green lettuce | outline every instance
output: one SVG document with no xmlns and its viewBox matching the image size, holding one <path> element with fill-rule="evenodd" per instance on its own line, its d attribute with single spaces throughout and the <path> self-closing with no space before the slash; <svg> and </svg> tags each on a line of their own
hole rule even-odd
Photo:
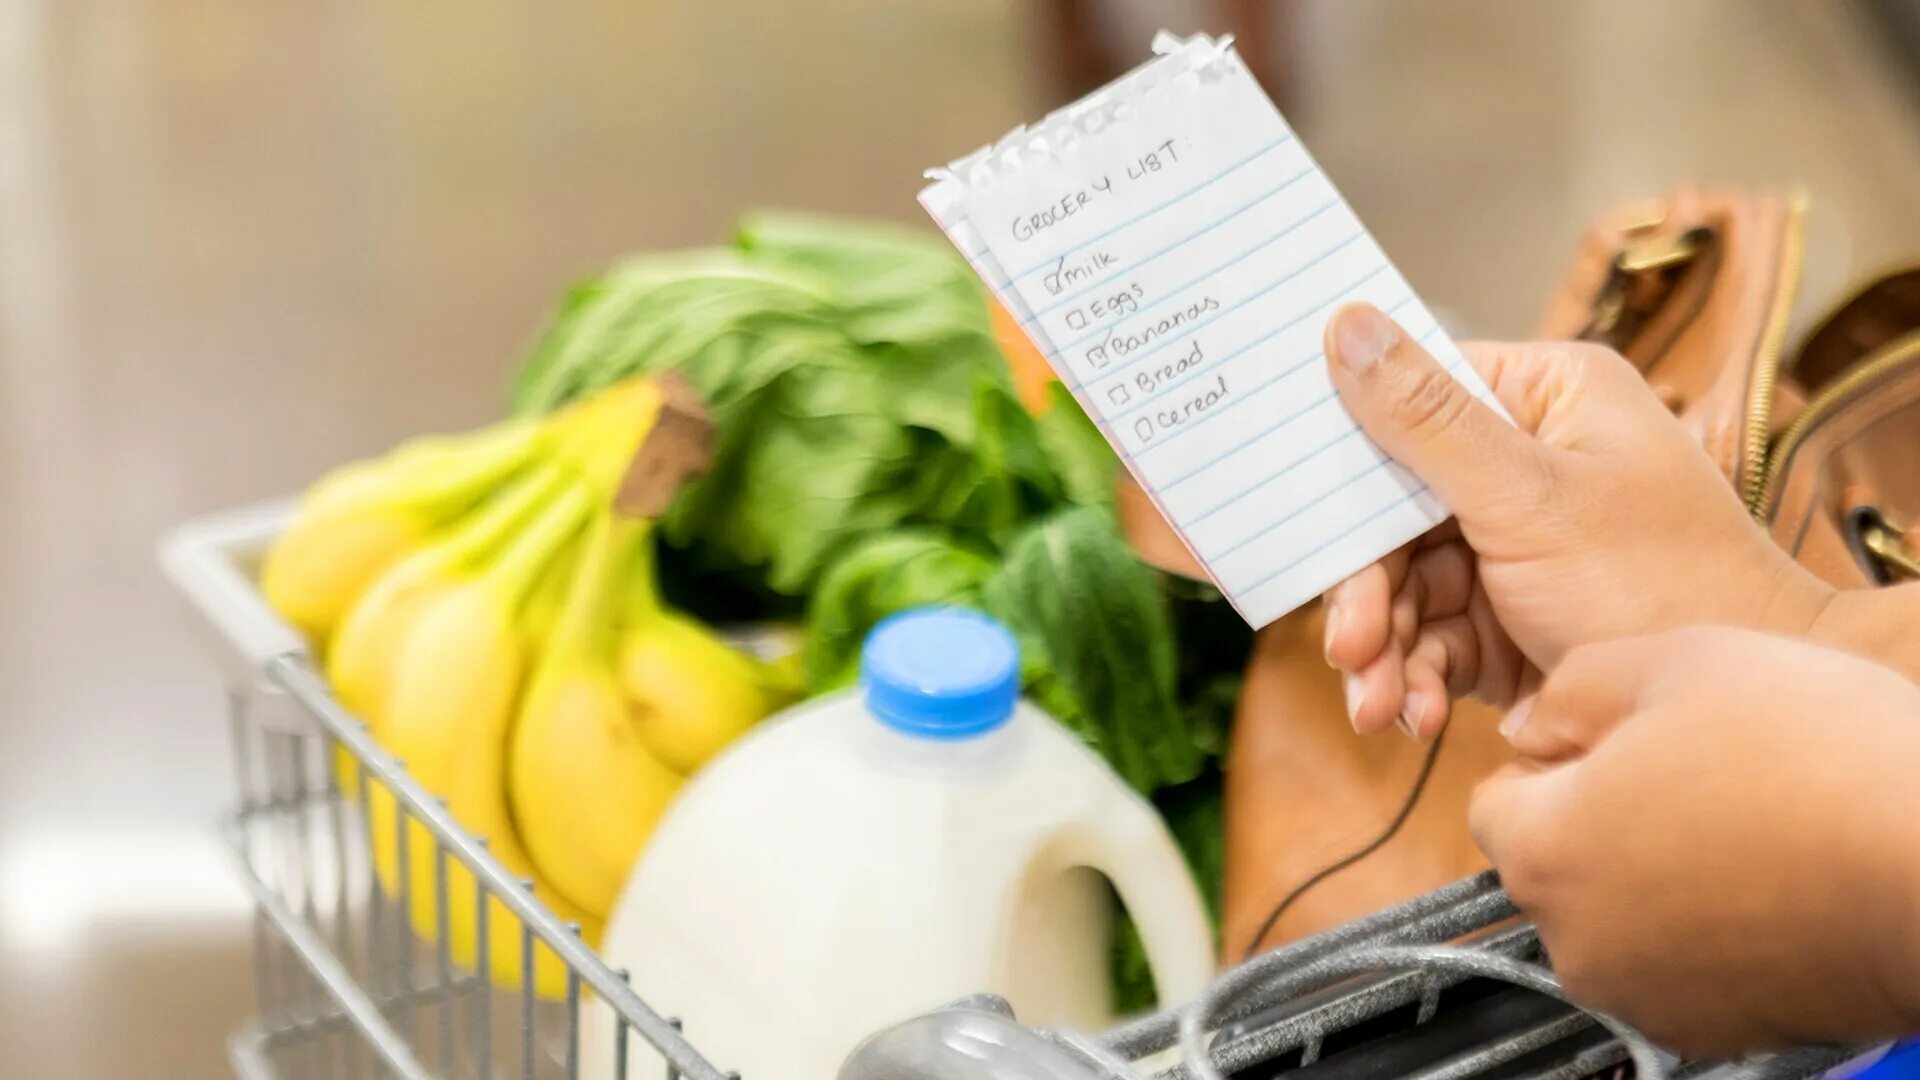
<svg viewBox="0 0 1920 1080">
<path fill-rule="evenodd" d="M 873 227 L 851 228 L 834 248 L 813 220 L 760 217 L 743 226 L 745 248 L 636 257 L 571 290 L 521 372 L 513 397 L 515 413 L 543 413 L 635 373 L 680 372 L 702 396 L 716 421 L 716 454 L 709 474 L 683 491 L 662 522 L 668 543 L 714 545 L 741 565 L 763 567 L 768 589 L 791 596 L 809 593 L 831 560 L 871 533 L 899 527 L 938 526 L 967 540 L 1001 544 L 1029 517 L 1058 502 L 1061 487 L 993 344 L 983 297 L 953 269 L 954 257 Z M 912 291 L 885 273 L 901 266 Z"/>
<path fill-rule="evenodd" d="M 1107 759 L 1122 779 L 1144 794 L 1197 777 L 1208 756 L 1177 699 L 1178 664 L 1170 614 L 1158 574 L 1134 557 L 1108 507 L 1084 506 L 1066 508 L 1035 523 L 1008 548 L 1000 568 L 982 589 L 984 608 L 1011 629 L 1020 644 L 1027 694 Z"/>
<path fill-rule="evenodd" d="M 936 530 L 902 530 L 878 534 L 852 549 L 828 571 L 810 600 L 803 658 L 810 685 L 820 691 L 851 685 L 858 677 L 861 651 L 867 631 L 889 614 L 924 606 L 980 607 L 981 589 L 997 566 L 991 556 L 963 548 Z"/>
</svg>

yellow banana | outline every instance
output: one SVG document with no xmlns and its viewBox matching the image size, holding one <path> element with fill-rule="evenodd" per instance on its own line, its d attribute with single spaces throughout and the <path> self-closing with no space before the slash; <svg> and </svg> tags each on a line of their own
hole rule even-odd
<svg viewBox="0 0 1920 1080">
<path fill-rule="evenodd" d="M 381 576 L 345 614 L 327 648 L 327 673 L 336 697 L 346 709 L 365 721 L 376 736 L 398 645 L 421 606 L 459 576 L 500 549 L 523 523 L 559 493 L 569 479 L 564 467 L 545 464 L 521 478 L 438 541 L 412 555 Z"/>
<path fill-rule="evenodd" d="M 511 420 L 470 434 L 413 439 L 380 458 L 340 467 L 308 489 L 294 518 L 267 553 L 261 569 L 261 588 L 270 605 L 318 646 L 326 643 L 350 607 L 385 570 L 426 544 L 433 532 L 471 509 L 531 463 L 549 457 L 577 466 L 597 454 L 607 432 L 595 430 L 596 438 L 579 439 L 580 429 L 603 428 L 640 391 L 623 383 L 622 394 L 605 394 L 540 420 Z"/>
<path fill-rule="evenodd" d="M 474 505 L 539 454 L 559 425 L 512 421 L 467 436 L 416 440 L 377 460 L 344 467 L 317 483 L 303 499 L 294 519 L 270 547 L 261 567 L 261 589 L 270 606 L 316 643 L 323 643 L 351 604 L 379 574 L 425 542 L 435 528 Z"/>
<path fill-rule="evenodd" d="M 527 597 L 559 551 L 582 526 L 595 501 L 589 485 L 575 481 L 545 508 L 493 563 L 429 601 L 400 644 L 382 725 L 383 742 L 426 789 L 443 799 L 449 812 L 470 832 L 487 840 L 495 857 L 515 875 L 530 876 L 532 869 L 510 821 L 505 792 L 507 742 L 519 699 L 528 643 L 518 622 Z M 386 789 L 375 787 L 369 800 L 376 869 L 389 892 L 398 892 L 400 875 L 405 872 L 415 934 L 437 941 L 436 859 L 430 834 L 416 822 L 408 822 L 408 867 L 400 867 L 398 807 Z M 476 882 L 457 863 L 448 868 L 448 948 L 455 962 L 471 968 L 477 954 Z M 518 922 L 501 901 L 488 900 L 490 975 L 498 986 L 518 988 L 521 978 Z M 534 989 L 544 997 L 564 994 L 564 967 L 544 945 L 537 949 Z M 577 921 L 597 938 L 599 923 L 544 888 L 541 896 L 563 920 Z"/>
<path fill-rule="evenodd" d="M 567 478 L 561 466 L 548 465 L 535 468 L 442 537 L 392 567 L 345 613 L 326 650 L 326 671 L 337 701 L 366 724 L 370 733 L 378 739 L 397 648 L 418 614 L 458 576 L 498 549 L 521 523 L 557 493 Z M 344 748 L 335 748 L 336 783 L 349 799 L 358 795 L 359 769 Z"/>
<path fill-rule="evenodd" d="M 625 427 L 634 421 L 619 408 L 637 392 L 623 383 L 566 414 L 565 439 L 553 442 L 553 460 L 534 468 L 452 527 L 443 537 L 396 564 L 349 606 L 326 646 L 326 670 L 337 699 L 378 734 L 379 718 L 397 645 L 421 603 L 467 569 L 493 555 L 531 515 L 571 479 L 589 473 L 602 488 L 611 482 L 610 472 L 618 461 L 632 457 Z M 616 389 L 628 397 L 615 397 Z"/>
<path fill-rule="evenodd" d="M 596 506 L 604 504 L 658 411 L 660 394 L 650 382 L 637 380 L 614 387 L 582 408 L 581 431 L 561 455 L 571 479 L 487 567 L 451 581 L 425 601 L 398 643 L 376 733 L 422 785 L 443 799 L 449 812 L 469 831 L 488 840 L 495 857 L 515 875 L 533 877 L 535 868 L 520 845 L 507 803 L 506 757 L 531 642 L 525 626 L 529 598 Z M 408 823 L 408 866 L 399 866 L 399 811 L 389 793 L 376 786 L 369 797 L 376 872 L 391 893 L 405 875 L 415 933 L 431 941 L 437 938 L 436 861 L 430 835 L 417 823 Z M 448 948 L 454 961 L 470 968 L 477 958 L 477 885 L 466 870 L 453 864 L 448 870 Z M 519 987 L 523 974 L 519 960 L 520 925 L 504 904 L 488 900 L 489 975 L 498 986 Z M 544 944 L 537 948 L 533 976 L 535 993 L 553 998 L 564 993 L 565 965 Z M 578 922 L 589 945 L 597 941 L 601 922 L 539 882 L 536 891 L 561 920 Z"/>
<path fill-rule="evenodd" d="M 616 520 L 604 513 L 594 523 L 559 620 L 531 682 L 510 745 L 508 794 L 514 821 L 530 859 L 553 889 L 598 919 L 607 917 L 638 853 L 681 783 L 681 777 L 656 759 L 637 739 L 633 718 L 613 673 L 611 658 L 617 587 L 624 564 L 638 546 L 650 543 L 644 522 Z"/>
<path fill-rule="evenodd" d="M 635 710 L 639 739 L 656 757 L 681 774 L 690 774 L 759 720 L 798 698 L 797 688 L 775 668 L 725 643 L 703 624 L 661 605 L 653 575 L 650 543 L 642 543 L 630 567 L 617 659 L 621 687 Z"/>
<path fill-rule="evenodd" d="M 528 640 L 532 642 L 545 642 L 556 628 L 578 567 L 583 555 L 583 542 L 577 540 L 567 546 L 558 554 L 529 597 L 522 618 L 522 625 Z"/>
</svg>

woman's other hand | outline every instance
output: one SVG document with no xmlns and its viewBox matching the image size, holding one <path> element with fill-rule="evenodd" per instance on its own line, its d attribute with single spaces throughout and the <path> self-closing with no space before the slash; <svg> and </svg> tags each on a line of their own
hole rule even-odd
<svg viewBox="0 0 1920 1080">
<path fill-rule="evenodd" d="M 1665 1047 L 1692 1054 L 1725 1054 L 1790 1043 L 1875 1039 L 1920 1029 L 1920 784 L 1920 689 L 1893 672 L 1840 652 L 1750 632 L 1700 627 L 1574 649 L 1546 678 L 1538 695 L 1509 718 L 1520 761 L 1482 783 L 1471 806 L 1472 829 L 1512 897 L 1535 920 L 1554 966 L 1573 998 L 1637 1025 Z"/>
<path fill-rule="evenodd" d="M 1327 658 L 1346 678 L 1348 708 L 1357 731 L 1376 732 L 1397 721 L 1412 736 L 1432 735 L 1446 722 L 1451 698 L 1473 693 L 1497 705 L 1511 705 L 1569 650 L 1584 644 L 1689 624 L 1714 623 L 1800 635 L 1814 622 L 1831 591 L 1777 548 L 1751 520 L 1713 463 L 1625 361 L 1604 347 L 1574 343 L 1469 345 L 1465 351 L 1514 423 L 1476 399 L 1392 321 L 1368 304 L 1338 311 L 1325 331 L 1332 380 L 1347 408 L 1372 439 L 1429 485 L 1452 508 L 1454 520 L 1353 576 L 1327 593 Z"/>
</svg>

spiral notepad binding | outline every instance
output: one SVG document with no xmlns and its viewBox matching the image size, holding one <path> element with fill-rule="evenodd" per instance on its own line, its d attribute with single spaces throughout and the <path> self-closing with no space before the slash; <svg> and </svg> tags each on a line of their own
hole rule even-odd
<svg viewBox="0 0 1920 1080">
<path fill-rule="evenodd" d="M 1184 39 L 1162 30 L 1153 41 L 1154 57 L 1113 82 L 1050 114 L 1036 124 L 1016 127 L 994 143 L 944 166 L 927 170 L 926 177 L 936 182 L 922 198 L 936 197 L 931 205 L 941 202 L 934 194 L 945 186 L 978 186 L 1036 160 L 1058 161 L 1082 141 L 1118 123 L 1124 123 L 1139 100 L 1164 85 L 1183 79 L 1211 80 L 1242 64 L 1229 34 L 1216 39 L 1200 33 Z"/>
</svg>

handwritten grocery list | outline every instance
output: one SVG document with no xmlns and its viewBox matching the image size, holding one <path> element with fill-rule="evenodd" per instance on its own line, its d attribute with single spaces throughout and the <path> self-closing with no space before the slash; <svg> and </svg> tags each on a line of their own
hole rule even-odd
<svg viewBox="0 0 1920 1080">
<path fill-rule="evenodd" d="M 1490 400 L 1485 387 L 1248 73 L 1229 43 L 1161 36 L 1156 59 L 1102 90 L 930 176 L 922 202 L 1038 347 L 1229 600 L 1258 628 L 1446 518 L 1444 504 L 1360 432 L 1335 395 L 1321 350 L 1325 322 L 1345 302 L 1368 301 L 1387 312 L 1477 395 Z"/>
</svg>

